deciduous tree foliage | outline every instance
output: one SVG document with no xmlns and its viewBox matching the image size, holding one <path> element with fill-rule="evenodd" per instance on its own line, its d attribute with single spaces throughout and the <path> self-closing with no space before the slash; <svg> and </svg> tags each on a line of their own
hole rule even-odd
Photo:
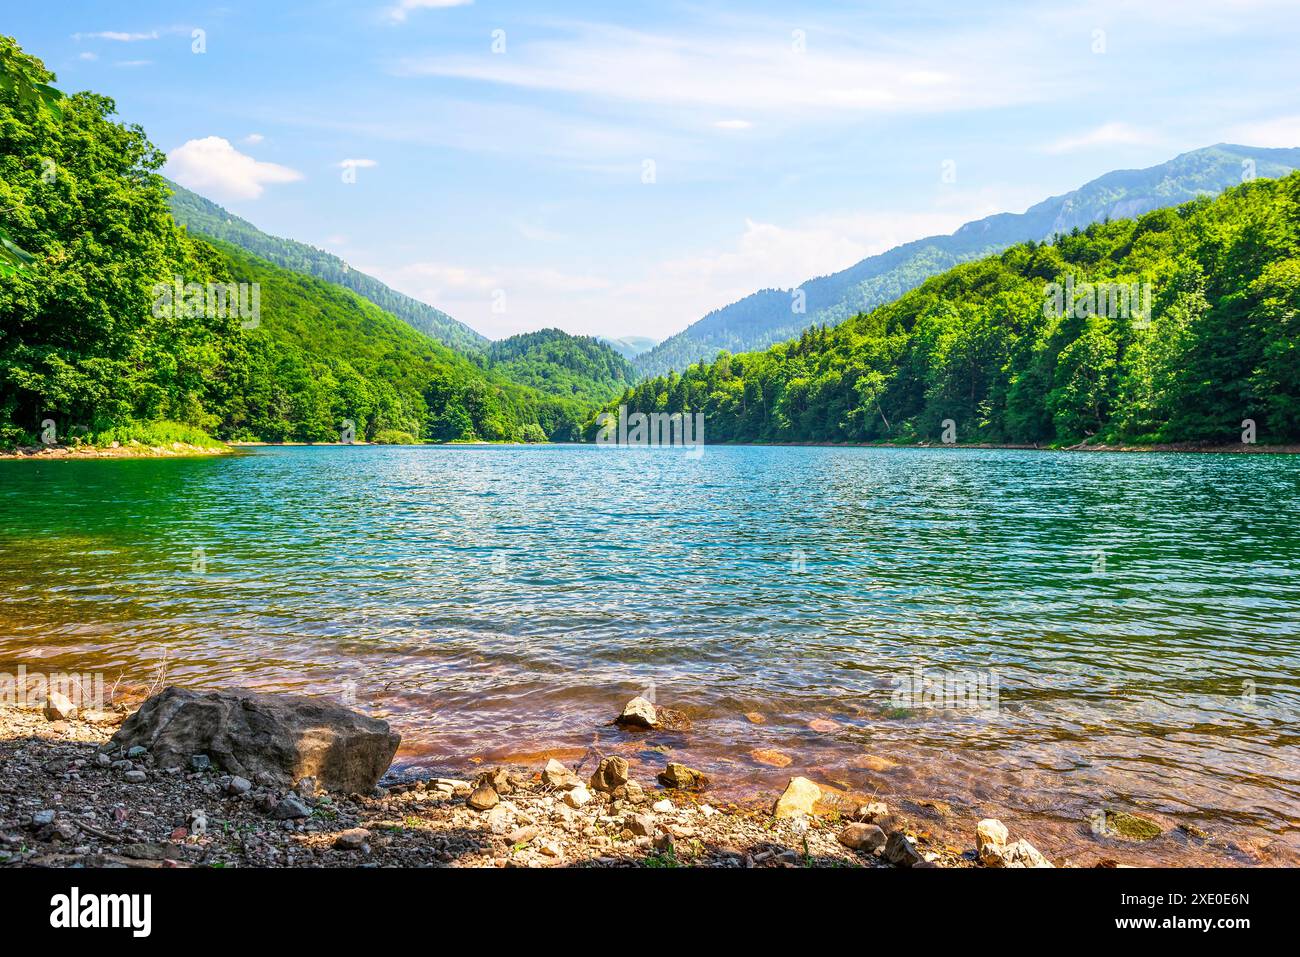
<svg viewBox="0 0 1300 957">
<path fill-rule="evenodd" d="M 8 38 L 0 39 L 0 225 L 13 248 L 0 275 L 0 443 L 31 442 L 49 417 L 66 436 L 76 427 L 104 435 L 134 422 L 175 421 L 225 438 L 275 440 L 338 440 L 344 419 L 354 422 L 358 439 L 400 433 L 443 440 L 575 439 L 587 407 L 576 401 L 539 395 L 442 346 L 349 290 L 266 262 L 234 246 L 189 236 L 171 217 L 167 184 L 157 173 L 165 159 L 140 128 L 113 123 L 114 103 L 91 92 L 62 97 L 50 85 L 55 77 Z M 261 293 L 261 316 L 255 328 L 233 309 L 214 314 L 155 309 L 155 287 L 176 277 L 188 283 L 257 283 Z"/>
<path fill-rule="evenodd" d="M 1260 443 L 1300 441 L 1300 374 L 1297 370 L 1300 296 L 1300 173 L 1282 179 L 1247 182 L 1212 200 L 1206 199 L 1057 236 L 1052 243 L 1025 243 L 934 277 L 899 299 L 831 328 L 814 327 L 797 339 L 759 352 L 731 355 L 642 382 L 606 407 L 626 404 L 631 412 L 704 412 L 708 441 L 783 442 L 939 442 L 944 420 L 954 420 L 958 442 L 1027 443 L 1237 441 L 1245 419 L 1255 419 Z M 1053 309 L 1049 289 L 1070 279 L 1076 288 L 1150 285 L 1150 316 L 1138 315 L 1140 302 L 1127 312 L 1080 296 L 1075 308 Z"/>
</svg>

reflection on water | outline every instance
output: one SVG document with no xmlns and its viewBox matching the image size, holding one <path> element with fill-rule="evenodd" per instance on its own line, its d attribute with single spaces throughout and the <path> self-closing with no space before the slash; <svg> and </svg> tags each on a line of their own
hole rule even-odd
<svg viewBox="0 0 1300 957">
<path fill-rule="evenodd" d="M 275 448 L 224 460 L 0 462 L 0 662 L 57 670 L 97 670 L 147 684 L 165 655 L 170 679 L 197 685 L 243 685 L 347 696 L 398 725 L 407 764 L 463 770 L 468 760 L 619 749 L 649 769 L 673 757 L 710 770 L 734 796 L 770 794 L 796 772 L 857 792 L 945 801 L 958 837 L 988 813 L 1080 862 L 1105 858 L 1209 863 L 1293 862 L 1300 851 L 1300 624 L 1300 462 L 1285 456 L 1062 454 L 1008 451 L 710 447 L 698 461 L 669 448 Z M 692 733 L 635 737 L 604 725 L 630 695 L 649 690 L 693 717 Z M 1141 848 L 1097 839 L 1087 823 L 1099 806 L 1146 813 L 1171 831 Z M 985 682 L 985 707 L 953 693 L 952 681 Z M 942 685 L 906 697 L 917 671 Z M 1181 823 L 1210 833 L 1209 841 L 1176 830 Z M 792 761 L 774 768 L 772 750 Z"/>
</svg>

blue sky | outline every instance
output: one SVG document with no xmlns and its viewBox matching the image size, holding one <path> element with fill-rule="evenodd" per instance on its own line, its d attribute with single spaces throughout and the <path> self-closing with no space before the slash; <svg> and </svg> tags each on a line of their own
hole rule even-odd
<svg viewBox="0 0 1300 957">
<path fill-rule="evenodd" d="M 1112 169 L 1153 165 L 1186 150 L 1223 141 L 1259 146 L 1300 146 L 1300 20 L 1293 0 L 1095 0 L 1055 3 L 878 2 L 609 3 L 424 0 L 280 0 L 276 3 L 62 2 L 11 5 L 2 28 L 56 72 L 63 90 L 91 89 L 115 97 L 122 121 L 140 124 L 169 156 L 169 174 L 269 231 L 315 244 L 494 337 L 554 325 L 576 334 L 665 336 L 759 287 L 789 287 L 910 239 L 946 231 L 991 212 L 1017 211 Z"/>
</svg>

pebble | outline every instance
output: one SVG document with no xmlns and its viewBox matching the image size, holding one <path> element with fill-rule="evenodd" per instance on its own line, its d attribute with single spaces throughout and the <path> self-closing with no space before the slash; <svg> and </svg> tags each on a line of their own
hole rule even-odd
<svg viewBox="0 0 1300 957">
<path fill-rule="evenodd" d="M 580 786 L 565 793 L 563 800 L 570 808 L 578 809 L 583 807 L 592 801 L 593 797 L 586 787 Z"/>
<path fill-rule="evenodd" d="M 344 831 L 337 835 L 333 843 L 334 849 L 345 850 L 359 850 L 368 842 L 371 836 L 371 832 L 364 828 L 353 828 Z"/>
<path fill-rule="evenodd" d="M 252 788 L 252 783 L 248 780 L 240 776 L 232 776 L 226 787 L 227 793 L 232 796 L 238 796 L 248 793 Z"/>
<path fill-rule="evenodd" d="M 475 788 L 467 800 L 467 805 L 471 808 L 478 811 L 486 811 L 496 806 L 500 800 L 498 793 L 491 785 L 484 783 Z"/>
<path fill-rule="evenodd" d="M 273 819 L 289 822 L 295 819 L 307 818 L 312 814 L 310 810 L 296 794 L 291 793 L 284 796 L 271 810 L 271 815 Z"/>
<path fill-rule="evenodd" d="M 142 770 L 134 769 L 124 772 L 123 779 L 128 783 L 144 783 L 147 779 L 147 774 Z"/>
</svg>

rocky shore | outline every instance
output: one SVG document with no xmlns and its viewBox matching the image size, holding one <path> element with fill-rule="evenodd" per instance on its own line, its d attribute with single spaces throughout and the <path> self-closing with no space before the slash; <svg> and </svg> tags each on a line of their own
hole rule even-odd
<svg viewBox="0 0 1300 957">
<path fill-rule="evenodd" d="M 461 778 L 384 779 L 398 740 L 384 723 L 317 699 L 166 689 L 128 717 L 124 710 L 78 713 L 56 695 L 40 711 L 0 707 L 0 866 L 209 867 L 870 867 L 1053 866 L 1026 841 L 1013 841 L 998 821 L 973 822 L 971 847 L 947 846 L 879 802 L 852 803 L 799 776 L 766 809 L 710 803 L 707 774 L 668 762 L 653 783 L 633 780 L 625 759 L 609 755 L 585 769 L 550 760 L 543 766 L 482 768 Z M 634 700 L 618 721 L 679 721 L 676 713 Z M 290 780 L 304 767 L 318 772 Z"/>
</svg>

